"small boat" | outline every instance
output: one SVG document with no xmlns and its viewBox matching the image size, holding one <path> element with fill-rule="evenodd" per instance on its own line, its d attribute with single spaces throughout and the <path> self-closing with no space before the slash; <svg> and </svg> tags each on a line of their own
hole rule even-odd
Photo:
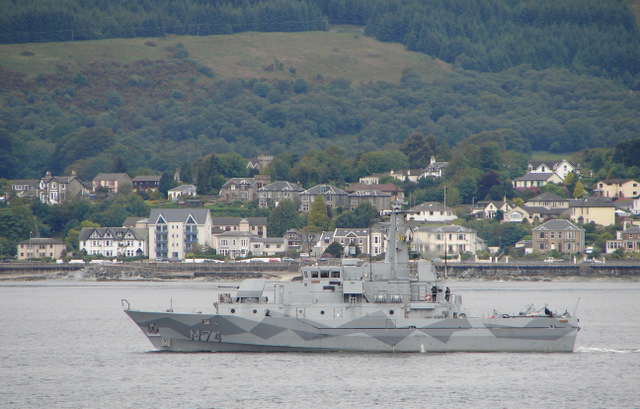
<svg viewBox="0 0 640 409">
<path fill-rule="evenodd" d="M 359 352 L 573 352 L 578 330 L 578 318 L 568 313 L 557 314 L 546 308 L 540 311 L 530 308 L 525 312 L 514 314 L 495 313 L 489 317 L 469 317 L 462 306 L 462 297 L 447 286 L 444 275 L 437 271 L 432 262 L 427 260 L 410 261 L 406 232 L 400 210 L 391 213 L 384 261 L 352 263 L 334 266 L 325 263 L 301 267 L 301 281 L 274 283 L 272 287 L 263 279 L 247 279 L 241 282 L 235 292 L 220 293 L 211 313 L 181 313 L 170 310 L 157 312 L 132 310 L 127 300 L 125 311 L 158 350 L 189 352 L 203 351 L 218 352 L 350 351 Z"/>
</svg>

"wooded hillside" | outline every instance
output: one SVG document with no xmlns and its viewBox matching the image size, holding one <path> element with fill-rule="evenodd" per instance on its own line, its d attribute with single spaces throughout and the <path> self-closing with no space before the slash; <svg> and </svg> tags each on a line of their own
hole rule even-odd
<svg viewBox="0 0 640 409">
<path fill-rule="evenodd" d="M 112 171 L 115 159 L 132 173 L 171 170 L 210 153 L 234 152 L 248 158 L 259 153 L 289 153 L 300 156 L 310 150 L 336 146 L 345 147 L 356 162 L 367 152 L 397 149 L 414 132 L 435 138 L 445 161 L 467 139 L 500 134 L 501 149 L 527 153 L 531 148 L 559 153 L 611 146 L 640 134 L 638 59 L 638 30 L 625 1 L 516 1 L 512 2 L 443 0 L 427 2 L 366 0 L 244 1 L 215 2 L 175 1 L 92 2 L 70 1 L 9 2 L 0 19 L 0 38 L 6 42 L 57 40 L 89 38 L 126 37 L 175 32 L 201 35 L 136 39 L 0 45 L 0 178 L 39 178 L 47 169 L 59 174 L 75 169 L 83 179 L 90 179 L 98 173 Z M 451 62 L 401 50 L 397 44 L 376 42 L 355 32 L 253 33 L 208 37 L 233 15 L 246 24 L 227 23 L 232 32 L 250 29 L 285 31 L 278 23 L 316 21 L 363 24 L 365 31 L 384 41 L 403 41 L 410 47 Z M 290 26 L 285 30 L 309 30 L 317 26 Z M 548 48 L 553 43 L 553 56 L 538 53 Z M 151 31 L 138 32 L 133 28 L 145 26 Z"/>
</svg>

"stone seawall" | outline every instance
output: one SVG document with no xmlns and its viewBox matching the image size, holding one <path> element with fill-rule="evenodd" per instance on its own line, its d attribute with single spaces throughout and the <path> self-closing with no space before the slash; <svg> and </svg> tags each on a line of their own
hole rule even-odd
<svg viewBox="0 0 640 409">
<path fill-rule="evenodd" d="M 436 263 L 437 269 L 444 274 L 446 269 L 447 277 L 466 279 L 548 279 L 573 277 L 594 278 L 619 278 L 636 279 L 640 278 L 640 263 L 593 264 L 581 263 L 577 264 L 571 263 L 530 263 L 526 264 L 520 263 L 505 264 L 493 263 L 448 263 L 445 269 L 444 263 Z"/>
<path fill-rule="evenodd" d="M 239 281 L 246 278 L 265 278 L 290 279 L 298 276 L 299 263 L 280 262 L 270 263 L 156 263 L 86 264 L 22 263 L 8 263 L 0 264 L 0 280 L 34 280 L 72 278 L 92 280 L 149 280 L 198 279 Z M 620 262 L 603 264 L 569 263 L 450 263 L 446 265 L 440 262 L 435 264 L 438 271 L 449 278 L 499 280 L 523 280 L 558 279 L 574 277 L 588 279 L 604 278 L 636 280 L 640 279 L 640 262 Z"/>
<path fill-rule="evenodd" d="M 73 278 L 89 280 L 162 280 L 203 278 L 213 280 L 230 280 L 239 281 L 246 278 L 272 277 L 282 275 L 289 275 L 297 273 L 299 268 L 298 263 L 261 263 L 129 263 L 77 264 L 65 263 L 61 264 L 53 263 L 10 263 L 0 264 L 0 280 L 35 280 Z"/>
</svg>

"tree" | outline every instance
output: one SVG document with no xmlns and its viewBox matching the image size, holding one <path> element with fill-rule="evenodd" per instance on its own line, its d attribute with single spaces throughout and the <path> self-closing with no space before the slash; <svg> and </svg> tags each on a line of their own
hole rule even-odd
<svg viewBox="0 0 640 409">
<path fill-rule="evenodd" d="M 65 242 L 68 248 L 75 250 L 79 250 L 79 242 L 78 238 L 82 228 L 86 227 L 90 228 L 91 227 L 100 227 L 100 224 L 93 222 L 89 220 L 84 220 L 78 226 L 73 228 L 69 230 L 65 238 Z"/>
<path fill-rule="evenodd" d="M 407 156 L 409 160 L 410 167 L 416 169 L 426 167 L 430 162 L 430 157 L 434 154 L 433 149 L 428 143 L 426 138 L 420 133 L 415 132 L 409 135 L 405 141 L 400 147 L 399 150 Z"/>
<path fill-rule="evenodd" d="M 344 212 L 334 218 L 331 226 L 343 228 L 369 228 L 371 221 L 375 219 L 378 215 L 378 211 L 368 202 L 364 202 L 359 205 L 353 210 Z"/>
<path fill-rule="evenodd" d="M 329 223 L 329 219 L 326 206 L 323 197 L 319 194 L 315 199 L 309 212 L 308 219 L 308 226 L 317 228 L 318 230 L 323 231 L 327 228 Z"/>
<path fill-rule="evenodd" d="M 575 185 L 575 187 L 573 191 L 573 197 L 576 198 L 580 198 L 584 197 L 585 193 L 586 193 L 582 183 L 581 181 L 577 181 Z"/>
<path fill-rule="evenodd" d="M 159 184 L 158 191 L 162 193 L 167 197 L 168 191 L 169 190 L 176 186 L 174 179 L 173 181 L 173 175 L 169 172 L 164 172 L 161 177 Z"/>
<path fill-rule="evenodd" d="M 270 237 L 282 237 L 285 235 L 286 231 L 292 228 L 300 228 L 302 223 L 298 211 L 296 204 L 290 200 L 284 200 L 277 205 L 270 213 L 268 219 L 268 232 Z"/>
<path fill-rule="evenodd" d="M 331 254 L 333 257 L 337 258 L 341 258 L 344 253 L 344 247 L 339 243 L 335 241 L 334 241 L 326 248 L 325 253 Z"/>
</svg>

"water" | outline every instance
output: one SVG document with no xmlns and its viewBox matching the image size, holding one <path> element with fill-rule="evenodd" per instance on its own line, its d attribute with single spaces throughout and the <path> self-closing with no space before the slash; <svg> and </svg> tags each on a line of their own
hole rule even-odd
<svg viewBox="0 0 640 409">
<path fill-rule="evenodd" d="M 212 311 L 214 284 L 203 282 L 155 283 L 103 283 L 76 281 L 0 283 L 0 337 L 0 408 L 349 408 L 353 407 L 420 408 L 439 406 L 443 408 L 640 408 L 640 283 L 602 282 L 580 283 L 558 282 L 530 283 L 452 283 L 453 289 L 461 294 L 469 315 L 489 315 L 494 307 L 504 312 L 519 312 L 530 302 L 540 307 L 546 303 L 556 311 L 577 310 L 582 326 L 574 354 L 501 353 L 400 354 L 298 353 L 206 353 L 188 354 L 153 352 L 150 343 L 121 310 L 120 299 L 127 298 L 135 309 L 159 309 L 171 306 L 177 311 Z"/>
</svg>

